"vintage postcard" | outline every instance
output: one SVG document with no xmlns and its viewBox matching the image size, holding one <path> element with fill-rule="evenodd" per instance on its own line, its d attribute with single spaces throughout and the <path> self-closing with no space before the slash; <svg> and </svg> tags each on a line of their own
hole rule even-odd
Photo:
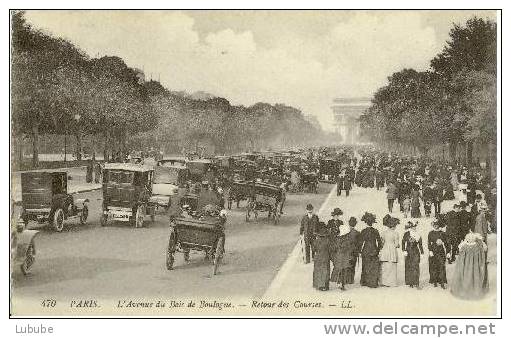
<svg viewBox="0 0 511 338">
<path fill-rule="evenodd" d="M 12 317 L 172 316 L 326 317 L 497 317 L 500 313 L 500 203 L 498 104 L 500 10 L 10 10 L 10 150 L 11 245 L 10 312 Z"/>
</svg>

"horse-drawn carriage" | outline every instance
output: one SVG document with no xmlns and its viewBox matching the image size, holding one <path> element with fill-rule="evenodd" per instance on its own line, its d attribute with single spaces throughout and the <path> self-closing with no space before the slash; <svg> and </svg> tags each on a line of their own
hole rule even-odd
<svg viewBox="0 0 511 338">
<path fill-rule="evenodd" d="M 247 205 L 246 218 L 248 222 L 253 215 L 256 220 L 259 212 L 268 212 L 268 218 L 273 218 L 274 224 L 278 224 L 281 214 L 284 192 L 281 187 L 266 183 L 260 182 L 252 182 L 247 185 L 249 193 L 249 201 Z"/>
<path fill-rule="evenodd" d="M 213 260 L 213 275 L 216 275 L 224 253 L 225 235 L 225 227 L 226 219 L 225 212 L 214 206 L 209 205 L 195 212 L 185 208 L 182 214 L 176 217 L 172 217 L 170 223 L 170 233 L 166 256 L 166 268 L 172 271 L 175 259 L 175 252 L 183 252 L 185 262 L 189 262 L 191 250 L 205 252 L 207 259 Z"/>
<path fill-rule="evenodd" d="M 303 172 L 301 176 L 300 177 L 300 184 L 303 190 L 309 193 L 317 193 L 318 186 L 319 182 L 317 172 L 308 171 L 307 172 Z"/>
<path fill-rule="evenodd" d="M 338 174 L 339 174 L 340 168 L 340 163 L 337 159 L 331 158 L 322 158 L 324 159 L 320 159 L 319 172 L 319 181 L 322 182 L 331 183 L 335 183 L 335 179 Z"/>
</svg>

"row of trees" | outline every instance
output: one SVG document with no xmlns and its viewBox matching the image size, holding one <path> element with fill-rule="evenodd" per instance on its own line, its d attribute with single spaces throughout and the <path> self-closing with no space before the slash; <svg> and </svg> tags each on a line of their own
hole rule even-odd
<svg viewBox="0 0 511 338">
<path fill-rule="evenodd" d="M 459 146 L 464 144 L 467 162 L 472 163 L 472 150 L 475 143 L 487 150 L 490 160 L 495 158 L 497 138 L 497 28 L 495 22 L 474 17 L 468 20 L 464 26 L 454 25 L 450 32 L 450 37 L 441 53 L 435 56 L 430 63 L 430 70 L 421 72 L 411 69 L 405 69 L 390 76 L 387 85 L 377 90 L 372 100 L 372 105 L 361 118 L 361 127 L 364 134 L 376 142 L 399 149 L 409 145 L 426 155 L 432 147 L 443 144 L 448 144 L 451 159 L 456 161 Z"/>
<path fill-rule="evenodd" d="M 139 72 L 128 67 L 120 57 L 90 58 L 67 40 L 51 36 L 32 27 L 26 22 L 23 12 L 17 12 L 12 15 L 12 130 L 14 138 L 30 138 L 32 146 L 32 165 L 37 168 L 39 160 L 39 140 L 41 134 L 74 135 L 79 160 L 81 152 L 83 135 L 91 135 L 98 144 L 102 145 L 105 158 L 114 152 L 139 149 L 143 146 L 162 147 L 169 151 L 186 148 L 208 145 L 217 152 L 226 153 L 242 150 L 281 146 L 310 145 L 314 143 L 336 141 L 335 136 L 325 133 L 315 125 L 307 121 L 299 110 L 282 104 L 271 105 L 262 102 L 249 107 L 231 105 L 225 98 L 212 98 L 196 99 L 182 93 L 171 92 L 156 81 L 145 82 Z"/>
</svg>

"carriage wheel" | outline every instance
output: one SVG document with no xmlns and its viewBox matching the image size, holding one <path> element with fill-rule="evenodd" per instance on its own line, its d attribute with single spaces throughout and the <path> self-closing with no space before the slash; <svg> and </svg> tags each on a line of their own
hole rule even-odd
<svg viewBox="0 0 511 338">
<path fill-rule="evenodd" d="M 61 208 L 57 208 L 53 214 L 52 225 L 55 231 L 60 232 L 63 230 L 64 224 L 64 213 L 62 209 Z"/>
<path fill-rule="evenodd" d="M 153 207 L 150 210 L 150 216 L 151 222 L 154 222 L 155 221 L 155 217 L 156 209 L 157 208 Z"/>
<path fill-rule="evenodd" d="M 171 270 L 173 269 L 174 259 L 174 255 L 176 246 L 176 242 L 175 235 L 172 233 L 170 236 L 166 254 L 166 266 L 167 270 Z"/>
<path fill-rule="evenodd" d="M 20 265 L 21 270 L 24 275 L 28 275 L 30 272 L 30 270 L 33 265 L 35 261 L 35 251 L 33 243 L 31 243 L 28 247 L 26 253 L 25 258 L 21 266 Z"/>
<path fill-rule="evenodd" d="M 145 211 L 145 209 L 144 205 L 139 205 L 136 212 L 135 216 L 133 219 L 134 226 L 135 228 L 139 228 L 143 227 Z"/>
<path fill-rule="evenodd" d="M 80 223 L 81 225 L 85 225 L 87 221 L 88 217 L 88 206 L 84 206 L 80 215 Z"/>
<path fill-rule="evenodd" d="M 213 275 L 216 275 L 218 272 L 218 268 L 221 263 L 221 261 L 223 257 L 223 252 L 225 240 L 225 237 L 221 236 L 217 242 L 215 253 L 213 271 Z"/>
<path fill-rule="evenodd" d="M 274 214 L 274 223 L 275 225 L 279 223 L 280 218 L 280 214 L 278 206 L 276 209 L 275 207 Z"/>
</svg>

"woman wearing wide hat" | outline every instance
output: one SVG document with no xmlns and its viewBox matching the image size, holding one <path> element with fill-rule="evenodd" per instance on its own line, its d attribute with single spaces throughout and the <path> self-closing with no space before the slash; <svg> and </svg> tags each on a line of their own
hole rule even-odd
<svg viewBox="0 0 511 338">
<path fill-rule="evenodd" d="M 349 283 L 349 275 L 350 261 L 353 250 L 353 243 L 351 243 L 350 232 L 350 226 L 342 224 L 338 229 L 338 231 L 332 239 L 331 245 L 332 259 L 334 266 L 330 280 L 338 285 L 341 290 L 345 290 L 345 284 Z M 332 214 L 339 214 L 340 210 L 337 207 Z"/>
<path fill-rule="evenodd" d="M 330 240 L 331 235 L 325 223 L 323 222 L 319 222 L 314 233 L 315 238 L 313 244 L 315 250 L 313 276 L 313 287 L 314 287 L 321 291 L 325 291 L 329 289 L 330 271 Z"/>
<path fill-rule="evenodd" d="M 417 231 L 417 222 L 413 223 L 409 221 L 405 226 L 405 230 L 407 230 L 404 234 L 402 240 L 402 246 L 403 254 L 405 257 L 405 284 L 418 289 L 420 289 L 419 283 L 420 279 L 420 257 L 424 253 L 421 235 Z"/>
<path fill-rule="evenodd" d="M 432 223 L 433 230 L 430 231 L 428 235 L 429 264 L 429 271 L 430 277 L 429 282 L 437 287 L 439 283 L 444 290 L 447 282 L 446 273 L 446 260 L 450 254 L 450 243 L 446 234 L 441 229 L 442 223 L 435 219 Z"/>
<path fill-rule="evenodd" d="M 383 244 L 381 251 L 379 253 L 379 259 L 381 263 L 381 274 L 380 285 L 391 287 L 397 286 L 397 267 L 398 259 L 397 250 L 400 246 L 399 239 L 399 235 L 395 229 L 399 223 L 399 219 L 394 218 L 387 214 L 383 219 L 383 225 L 388 228 L 382 232 L 381 237 Z"/>
<path fill-rule="evenodd" d="M 328 229 L 331 234 L 331 235 L 335 237 L 339 232 L 339 228 L 343 225 L 343 221 L 339 218 L 343 215 L 343 211 L 339 208 L 334 208 L 334 209 L 331 214 L 332 218 L 328 221 L 327 226 Z"/>
<path fill-rule="evenodd" d="M 362 269 L 361 280 L 360 282 L 362 286 L 367 286 L 373 288 L 378 287 L 379 269 L 379 259 L 378 255 L 382 245 L 381 237 L 378 230 L 374 229 L 373 225 L 376 221 L 375 215 L 367 212 L 362 216 L 361 220 L 366 223 L 367 227 L 361 231 L 359 239 L 360 251 L 362 258 Z"/>
</svg>

